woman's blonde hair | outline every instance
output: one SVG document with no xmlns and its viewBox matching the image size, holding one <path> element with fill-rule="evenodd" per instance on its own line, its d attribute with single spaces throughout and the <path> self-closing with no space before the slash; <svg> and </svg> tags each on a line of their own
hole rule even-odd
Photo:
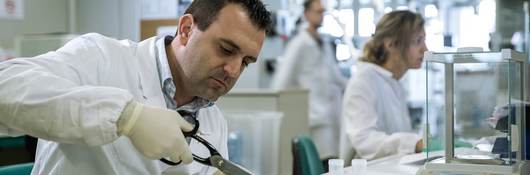
<svg viewBox="0 0 530 175">
<path fill-rule="evenodd" d="M 422 30 L 424 25 L 424 21 L 423 17 L 419 14 L 408 11 L 400 10 L 402 11 L 393 11 L 384 15 L 377 24 L 375 32 L 372 37 L 364 46 L 363 55 L 361 58 L 362 61 L 370 62 L 378 65 L 382 65 L 386 62 L 388 55 L 384 45 L 385 40 L 390 40 L 393 44 L 401 53 L 401 57 L 405 59 L 406 54 L 411 42 L 412 42 L 411 38 L 413 34 Z"/>
</svg>

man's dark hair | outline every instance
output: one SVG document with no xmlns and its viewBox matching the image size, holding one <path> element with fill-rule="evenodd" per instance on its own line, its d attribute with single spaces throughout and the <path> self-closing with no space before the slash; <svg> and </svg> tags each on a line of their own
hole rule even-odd
<svg viewBox="0 0 530 175">
<path fill-rule="evenodd" d="M 261 30 L 266 31 L 271 23 L 271 13 L 266 9 L 264 4 L 259 0 L 194 0 L 184 13 L 193 15 L 193 20 L 197 23 L 198 27 L 201 31 L 205 30 L 216 20 L 219 13 L 222 8 L 229 4 L 235 4 L 239 5 L 244 9 L 245 9 L 253 25 L 257 27 Z"/>
<path fill-rule="evenodd" d="M 313 2 L 317 0 L 305 0 L 303 4 L 304 10 L 304 12 L 308 11 L 310 8 Z"/>
</svg>

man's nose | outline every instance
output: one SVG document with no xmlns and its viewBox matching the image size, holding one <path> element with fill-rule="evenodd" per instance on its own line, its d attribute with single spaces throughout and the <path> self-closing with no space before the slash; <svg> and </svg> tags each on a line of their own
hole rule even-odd
<svg viewBox="0 0 530 175">
<path fill-rule="evenodd" d="M 234 58 L 227 61 L 224 66 L 224 70 L 230 78 L 234 78 L 238 76 L 241 71 L 242 63 L 242 58 Z"/>
</svg>

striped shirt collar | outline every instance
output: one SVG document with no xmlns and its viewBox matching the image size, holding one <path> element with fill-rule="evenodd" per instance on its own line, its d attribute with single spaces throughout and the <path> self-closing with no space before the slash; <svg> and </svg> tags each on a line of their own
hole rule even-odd
<svg viewBox="0 0 530 175">
<path fill-rule="evenodd" d="M 214 102 L 200 97 L 196 97 L 189 103 L 184 105 L 177 108 L 177 103 L 173 97 L 175 96 L 176 90 L 175 86 L 171 72 L 168 62 L 165 46 L 169 45 L 174 38 L 171 36 L 161 37 L 157 38 L 156 43 L 155 42 L 156 47 L 157 67 L 158 71 L 163 94 L 166 102 L 167 108 L 180 111 L 183 110 L 190 113 L 196 113 L 199 109 L 211 106 L 215 103 Z"/>
</svg>

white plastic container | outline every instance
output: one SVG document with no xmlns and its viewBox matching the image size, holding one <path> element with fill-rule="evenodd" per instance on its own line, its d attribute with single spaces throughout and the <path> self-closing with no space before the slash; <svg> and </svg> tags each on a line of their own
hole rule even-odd
<svg viewBox="0 0 530 175">
<path fill-rule="evenodd" d="M 225 112 L 224 116 L 227 119 L 229 132 L 239 133 L 240 140 L 238 142 L 238 147 L 241 147 L 240 156 L 241 165 L 248 169 L 253 173 L 257 175 L 262 175 L 279 174 L 279 146 L 281 120 L 284 113 L 268 111 L 251 111 L 249 112 Z"/>
<path fill-rule="evenodd" d="M 334 173 L 336 175 L 343 175 L 344 173 L 344 160 L 342 159 L 329 159 L 328 162 L 329 171 L 330 173 Z"/>
<path fill-rule="evenodd" d="M 353 159 L 351 160 L 352 174 L 357 175 L 361 175 L 366 174 L 367 164 L 367 160 L 363 159 Z"/>
</svg>

